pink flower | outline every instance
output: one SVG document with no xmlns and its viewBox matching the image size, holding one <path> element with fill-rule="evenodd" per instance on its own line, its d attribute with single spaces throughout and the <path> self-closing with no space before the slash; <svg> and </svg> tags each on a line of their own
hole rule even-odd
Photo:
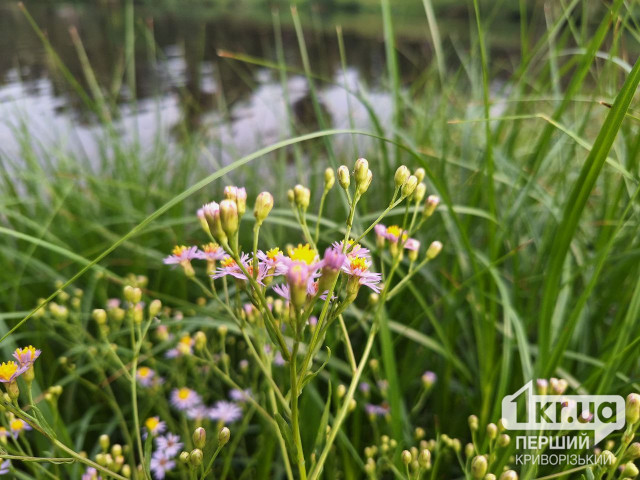
<svg viewBox="0 0 640 480">
<path fill-rule="evenodd" d="M 343 271 L 352 278 L 357 278 L 360 285 L 366 286 L 373 290 L 374 292 L 379 293 L 380 289 L 378 285 L 381 280 L 381 274 L 372 272 L 369 271 L 370 263 L 363 257 L 356 257 L 350 259 L 342 268 Z"/>
<path fill-rule="evenodd" d="M 370 259 L 370 250 L 356 243 L 352 240 L 348 240 L 346 248 L 346 253 L 347 257 L 352 258 L 363 258 Z M 332 247 L 336 250 L 342 252 L 344 251 L 344 241 L 338 242 L 337 241 L 332 244 Z"/>
<path fill-rule="evenodd" d="M 210 243 L 202 246 L 202 250 L 197 250 L 194 257 L 198 259 L 210 261 L 214 261 L 223 259 L 226 255 L 223 248 L 214 243 Z"/>
<path fill-rule="evenodd" d="M 404 244 L 404 248 L 412 251 L 416 251 L 419 250 L 420 246 L 420 241 L 417 240 L 412 238 L 408 238 L 405 242 Z"/>
<path fill-rule="evenodd" d="M 222 261 L 220 266 L 212 277 L 216 279 L 229 275 L 240 280 L 247 280 L 247 278 L 240 267 L 231 256 L 226 256 Z M 253 275 L 254 271 L 253 263 L 252 263 L 248 254 L 242 252 L 240 259 L 241 263 L 249 274 Z M 262 284 L 262 281 L 267 274 L 268 267 L 265 263 L 259 264 L 257 275 L 254 277 L 258 283 Z"/>
<path fill-rule="evenodd" d="M 184 262 L 188 262 L 194 258 L 198 258 L 196 254 L 198 250 L 196 246 L 187 247 L 185 246 L 177 246 L 172 250 L 172 254 L 164 259 L 163 262 L 168 265 L 173 264 L 184 264 Z"/>
</svg>

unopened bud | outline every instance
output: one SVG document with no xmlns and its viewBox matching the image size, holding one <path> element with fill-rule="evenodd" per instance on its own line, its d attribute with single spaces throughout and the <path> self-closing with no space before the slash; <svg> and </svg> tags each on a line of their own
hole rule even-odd
<svg viewBox="0 0 640 480">
<path fill-rule="evenodd" d="M 420 167 L 414 172 L 414 177 L 415 175 L 419 182 L 422 182 L 424 178 L 426 173 L 424 168 Z"/>
<path fill-rule="evenodd" d="M 483 478 L 487 472 L 488 465 L 487 460 L 485 456 L 477 456 L 473 458 L 471 465 L 471 471 L 473 478 L 478 480 Z"/>
<path fill-rule="evenodd" d="M 341 187 L 346 190 L 349 187 L 350 183 L 350 176 L 349 169 L 344 165 L 343 165 L 338 168 L 338 180 Z"/>
<path fill-rule="evenodd" d="M 625 410 L 626 418 L 626 422 L 629 424 L 634 424 L 639 421 L 640 415 L 640 396 L 636 393 L 630 393 L 626 399 L 626 406 Z"/>
<path fill-rule="evenodd" d="M 186 464 L 189 462 L 189 458 L 190 456 L 189 452 L 185 451 L 182 451 L 179 456 L 179 459 L 181 463 Z"/>
<path fill-rule="evenodd" d="M 325 191 L 329 191 L 333 186 L 335 183 L 335 174 L 333 169 L 329 167 L 329 168 L 326 169 L 324 173 Z"/>
<path fill-rule="evenodd" d="M 106 324 L 107 318 L 107 314 L 105 310 L 103 309 L 94 309 L 92 313 L 92 317 L 96 322 L 98 325 L 102 325 Z"/>
<path fill-rule="evenodd" d="M 225 427 L 223 427 L 220 431 L 218 435 L 218 441 L 220 446 L 226 445 L 229 441 L 230 437 L 230 432 L 229 428 Z"/>
<path fill-rule="evenodd" d="M 498 445 L 501 447 L 505 447 L 509 445 L 510 443 L 511 437 L 507 434 L 501 434 L 498 438 Z"/>
<path fill-rule="evenodd" d="M 193 444 L 194 442 L 195 447 L 199 449 L 203 449 L 205 447 L 206 441 L 206 432 L 204 428 L 200 427 L 199 427 L 197 428 L 196 428 L 192 436 Z"/>
<path fill-rule="evenodd" d="M 242 217 L 246 211 L 246 204 L 247 196 L 246 189 L 243 187 L 237 189 L 237 193 L 235 202 L 236 202 L 239 217 Z"/>
<path fill-rule="evenodd" d="M 223 244 L 227 242 L 227 237 L 223 228 L 222 229 L 220 206 L 217 202 L 210 202 L 202 207 L 203 213 L 211 234 L 218 243 Z"/>
<path fill-rule="evenodd" d="M 272 209 L 274 204 L 274 200 L 272 194 L 266 191 L 259 194 L 256 199 L 254 210 L 254 215 L 258 224 L 261 224 L 265 220 Z"/>
<path fill-rule="evenodd" d="M 496 480 L 496 476 L 494 474 L 490 473 L 489 473 L 482 479 L 485 480 Z"/>
<path fill-rule="evenodd" d="M 628 448 L 626 452 L 627 455 L 633 460 L 639 458 L 640 458 L 640 443 L 637 442 L 633 442 Z"/>
<path fill-rule="evenodd" d="M 624 468 L 621 474 L 621 478 L 634 478 L 638 476 L 640 472 L 636 466 L 633 462 L 628 462 L 624 467 Z"/>
<path fill-rule="evenodd" d="M 203 458 L 203 453 L 201 449 L 195 448 L 197 449 L 192 450 L 189 455 L 189 463 L 195 467 L 199 466 L 202 464 Z"/>
<path fill-rule="evenodd" d="M 427 198 L 424 209 L 423 214 L 424 217 L 428 217 L 432 216 L 440 202 L 440 198 L 435 195 L 431 195 L 427 197 Z"/>
<path fill-rule="evenodd" d="M 124 289 L 124 296 L 127 301 L 133 304 L 136 304 L 140 302 L 142 293 L 140 288 L 134 287 L 127 285 Z"/>
<path fill-rule="evenodd" d="M 121 474 L 126 478 L 131 478 L 132 473 L 131 471 L 131 467 L 128 465 L 123 465 L 122 469 L 121 470 Z"/>
<path fill-rule="evenodd" d="M 354 175 L 356 183 L 356 186 L 358 186 L 366 181 L 367 175 L 369 169 L 367 160 L 363 158 L 359 158 L 356 162 L 354 169 Z"/>
<path fill-rule="evenodd" d="M 415 176 L 411 175 L 403 185 L 401 191 L 402 198 L 410 196 L 415 190 L 417 186 L 418 182 L 417 178 Z"/>
<path fill-rule="evenodd" d="M 336 392 L 339 399 L 343 398 L 345 395 L 347 390 L 345 385 L 344 384 L 340 384 L 338 387 Z"/>
<path fill-rule="evenodd" d="M 225 199 L 220 204 L 220 218 L 221 224 L 226 236 L 230 238 L 234 236 L 238 229 L 239 223 L 239 218 L 238 209 L 236 203 L 232 200 Z"/>
<path fill-rule="evenodd" d="M 394 178 L 396 188 L 402 187 L 407 181 L 411 175 L 409 169 L 404 165 L 400 165 L 402 166 L 398 167 L 395 173 Z"/>
<path fill-rule="evenodd" d="M 423 200 L 426 193 L 426 185 L 423 183 L 419 183 L 416 187 L 416 188 L 413 194 L 413 198 L 412 198 L 415 203 L 418 204 Z"/>
<path fill-rule="evenodd" d="M 101 449 L 105 452 L 109 449 L 110 443 L 110 439 L 108 435 L 105 434 L 101 434 L 99 438 L 99 442 Z"/>
<path fill-rule="evenodd" d="M 202 331 L 199 331 L 195 333 L 194 338 L 194 346 L 197 351 L 202 351 L 205 347 L 207 342 L 207 338 L 206 334 Z"/>
<path fill-rule="evenodd" d="M 493 423 L 489 423 L 486 428 L 487 435 L 489 439 L 494 440 L 497 436 L 498 430 L 497 425 Z"/>
<path fill-rule="evenodd" d="M 506 470 L 508 471 L 503 472 L 499 478 L 501 479 L 499 480 L 518 480 L 518 476 L 516 472 L 512 470 Z"/>
<path fill-rule="evenodd" d="M 426 257 L 430 260 L 431 260 L 438 256 L 443 247 L 442 243 L 438 241 L 435 241 L 431 243 L 426 252 Z"/>
<path fill-rule="evenodd" d="M 422 468 L 428 468 L 430 464 L 431 460 L 431 454 L 429 450 L 427 449 L 422 449 L 419 454 L 418 459 L 419 463 Z"/>
<path fill-rule="evenodd" d="M 410 452 L 408 450 L 404 450 L 401 455 L 403 463 L 405 463 L 405 465 L 409 465 L 410 464 L 412 460 L 412 456 Z"/>
<path fill-rule="evenodd" d="M 303 210 L 307 209 L 310 203 L 310 190 L 302 185 L 299 184 L 294 187 L 294 199 L 297 206 Z"/>
</svg>

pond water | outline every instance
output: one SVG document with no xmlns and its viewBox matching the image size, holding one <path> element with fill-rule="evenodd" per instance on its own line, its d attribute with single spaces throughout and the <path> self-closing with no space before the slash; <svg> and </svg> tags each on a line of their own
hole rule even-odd
<svg viewBox="0 0 640 480">
<path fill-rule="evenodd" d="M 96 147 L 96 138 L 104 132 L 99 117 L 82 97 L 97 98 L 70 30 L 76 29 L 93 74 L 114 121 L 114 126 L 126 138 L 151 146 L 159 133 L 177 141 L 185 131 L 201 131 L 219 150 L 222 159 L 248 153 L 287 136 L 318 128 L 305 76 L 293 71 L 284 80 L 277 69 L 223 57 L 221 51 L 249 55 L 267 62 L 277 62 L 279 53 L 289 67 L 301 71 L 300 48 L 289 8 L 271 9 L 240 1 L 222 8 L 209 3 L 158 2 L 154 7 L 135 5 L 132 17 L 127 16 L 127 1 L 100 1 L 90 2 L 26 2 L 28 11 L 55 53 L 49 52 L 17 4 L 3 1 L 0 8 L 0 154 L 18 156 L 24 131 L 42 144 L 82 150 L 90 155 Z M 370 129 L 370 116 L 362 104 L 344 88 L 365 93 L 383 127 L 390 120 L 392 102 L 386 88 L 386 69 L 381 14 L 375 7 L 362 10 L 353 8 L 338 9 L 300 8 L 305 38 L 314 74 L 319 75 L 318 86 L 320 104 L 333 128 Z M 421 1 L 394 16 L 402 84 L 407 85 L 423 74 L 434 54 Z M 464 6 L 437 12 L 446 39 L 453 38 L 459 48 L 468 48 L 468 36 L 474 25 L 468 21 L 468 9 Z M 506 60 L 519 54 L 517 16 L 510 15 L 498 34 L 492 36 L 492 53 Z M 335 27 L 342 26 L 346 56 L 346 68 L 342 68 Z M 282 48 L 279 52 L 275 22 L 280 24 Z M 135 44 L 128 41 L 127 25 L 132 25 Z"/>
</svg>

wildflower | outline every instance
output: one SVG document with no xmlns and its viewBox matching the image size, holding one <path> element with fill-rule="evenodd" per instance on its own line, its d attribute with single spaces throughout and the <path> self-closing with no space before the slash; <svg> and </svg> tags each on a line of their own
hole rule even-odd
<svg viewBox="0 0 640 480">
<path fill-rule="evenodd" d="M 385 225 L 379 223 L 374 226 L 374 232 L 376 236 L 376 245 L 379 249 L 384 248 L 386 241 L 386 229 Z"/>
<path fill-rule="evenodd" d="M 176 465 L 175 461 L 170 459 L 166 454 L 166 453 L 160 450 L 156 450 L 152 456 L 150 462 L 149 467 L 153 474 L 155 479 L 159 480 L 163 480 L 165 477 L 167 472 L 173 469 Z"/>
<path fill-rule="evenodd" d="M 322 262 L 322 268 L 318 288 L 318 290 L 324 292 L 330 289 L 333 285 L 342 267 L 345 263 L 347 257 L 343 254 L 341 250 L 330 247 L 326 249 Z"/>
<path fill-rule="evenodd" d="M 438 241 L 433 241 L 428 248 L 426 253 L 426 257 L 430 260 L 434 258 L 439 254 L 443 247 L 442 243 Z"/>
<path fill-rule="evenodd" d="M 250 399 L 252 395 L 252 393 L 250 389 L 248 389 L 242 390 L 238 389 L 232 389 L 229 393 L 229 398 L 232 400 L 236 402 L 244 402 Z"/>
<path fill-rule="evenodd" d="M 346 244 L 346 248 L 344 241 L 336 242 L 332 244 L 333 249 L 343 252 L 345 252 L 348 258 L 361 257 L 368 259 L 370 258 L 370 251 L 366 248 L 357 243 L 353 239 L 349 239 Z"/>
<path fill-rule="evenodd" d="M 310 278 L 309 271 L 306 264 L 301 261 L 295 261 L 289 266 L 286 277 L 288 283 L 290 299 L 294 306 L 299 308 L 303 306 L 307 298 L 309 282 Z"/>
<path fill-rule="evenodd" d="M 174 389 L 171 394 L 171 403 L 176 409 L 184 411 L 197 405 L 201 403 L 201 397 L 193 390 L 186 387 L 183 387 L 178 389 Z"/>
<path fill-rule="evenodd" d="M 285 361 L 280 351 L 277 351 L 274 356 L 274 361 L 273 361 L 275 366 L 281 366 L 285 365 Z"/>
<path fill-rule="evenodd" d="M 168 265 L 178 264 L 182 266 L 186 276 L 191 277 L 195 275 L 191 262 L 192 259 L 196 258 L 197 248 L 196 246 L 188 247 L 184 246 L 175 246 L 171 255 L 165 258 L 163 262 Z"/>
<path fill-rule="evenodd" d="M 41 354 L 41 350 L 37 349 L 30 345 L 27 347 L 21 348 L 17 348 L 13 354 L 13 356 L 19 363 L 21 368 L 26 366 L 26 370 L 24 376 L 25 381 L 29 383 L 34 380 L 34 376 L 33 365 L 35 361 Z"/>
<path fill-rule="evenodd" d="M 166 427 L 166 423 L 160 420 L 158 416 L 153 416 L 155 417 L 150 417 L 145 420 L 145 424 L 146 432 L 145 437 L 146 439 L 146 434 L 150 434 L 154 436 L 161 434 L 165 431 Z"/>
<path fill-rule="evenodd" d="M 9 361 L 7 362 L 3 362 L 0 366 L 0 382 L 5 383 L 13 383 L 17 378 L 19 376 L 26 371 L 27 367 L 26 365 L 19 366 L 13 361 Z"/>
<path fill-rule="evenodd" d="M 205 245 L 202 245 L 202 249 L 196 251 L 195 258 L 207 261 L 207 273 L 212 274 L 215 270 L 215 262 L 224 258 L 226 254 L 221 246 L 216 243 L 211 242 Z"/>
<path fill-rule="evenodd" d="M 338 180 L 341 187 L 346 190 L 349 187 L 350 183 L 350 175 L 348 167 L 347 168 L 344 164 L 338 168 Z"/>
<path fill-rule="evenodd" d="M 349 277 L 347 289 L 351 288 L 350 294 L 352 294 L 354 299 L 360 286 L 365 285 L 377 293 L 379 293 L 381 288 L 377 287 L 381 280 L 381 273 L 374 273 L 369 271 L 370 263 L 363 257 L 356 257 L 351 259 L 341 268 Z"/>
<path fill-rule="evenodd" d="M 160 451 L 164 452 L 166 456 L 170 458 L 175 456 L 179 453 L 183 446 L 179 436 L 168 432 L 165 436 L 159 436 L 155 438 L 155 442 L 156 448 Z"/>
<path fill-rule="evenodd" d="M 423 212 L 423 215 L 426 219 L 426 217 L 430 217 L 435 211 L 437 207 L 440 202 L 440 198 L 435 195 L 431 195 L 427 197 L 427 198 Z"/>
<path fill-rule="evenodd" d="M 373 418 L 377 416 L 386 416 L 390 410 L 388 406 L 383 404 L 384 405 L 365 404 L 365 410 L 369 417 Z"/>
<path fill-rule="evenodd" d="M 434 372 L 430 371 L 426 371 L 422 376 L 422 382 L 424 387 L 428 390 L 432 388 L 432 387 L 435 383 L 437 379 L 437 375 Z"/>
<path fill-rule="evenodd" d="M 24 433 L 22 432 L 32 430 L 31 426 L 23 420 L 18 418 L 14 418 L 14 419 L 10 421 L 9 425 L 13 438 L 17 438 L 19 434 Z"/>
<path fill-rule="evenodd" d="M 290 248 L 288 251 L 288 257 L 284 257 L 283 259 L 286 263 L 297 262 L 302 262 L 310 266 L 317 267 L 316 263 L 318 262 L 318 256 L 316 252 L 308 243 L 304 245 L 300 244 L 296 247 Z"/>
<path fill-rule="evenodd" d="M 4 475 L 9 473 L 10 471 L 11 464 L 10 460 L 6 460 L 1 463 L 0 464 L 0 475 Z"/>
<path fill-rule="evenodd" d="M 209 418 L 220 422 L 224 424 L 232 423 L 238 420 L 242 417 L 242 409 L 235 403 L 224 401 L 219 401 L 209 410 Z"/>
<path fill-rule="evenodd" d="M 157 384 L 155 371 L 148 367 L 144 366 L 138 368 L 136 372 L 136 378 L 138 382 L 141 386 L 149 388 Z"/>
<path fill-rule="evenodd" d="M 266 192 L 262 192 L 257 196 L 254 208 L 254 215 L 256 219 L 257 224 L 261 225 L 268 215 L 272 209 L 274 204 L 274 200 L 272 195 L 268 192 L 264 191 Z"/>
<path fill-rule="evenodd" d="M 213 279 L 217 279 L 227 275 L 232 276 L 240 280 L 247 280 L 246 276 L 233 258 L 228 256 L 223 259 L 220 266 L 212 277 Z M 266 276 L 268 267 L 265 263 L 259 264 L 258 270 L 256 274 L 254 274 L 254 268 L 248 254 L 242 253 L 240 257 L 240 260 L 246 271 L 255 278 L 258 283 L 262 284 L 265 276 Z"/>
<path fill-rule="evenodd" d="M 92 467 L 88 467 L 85 471 L 81 478 L 83 480 L 100 480 L 103 478 L 98 475 L 98 473 L 96 469 Z"/>
<path fill-rule="evenodd" d="M 189 419 L 194 420 L 199 422 L 208 417 L 209 413 L 209 409 L 205 406 L 201 404 L 198 404 L 191 407 L 186 410 L 186 414 Z"/>
</svg>

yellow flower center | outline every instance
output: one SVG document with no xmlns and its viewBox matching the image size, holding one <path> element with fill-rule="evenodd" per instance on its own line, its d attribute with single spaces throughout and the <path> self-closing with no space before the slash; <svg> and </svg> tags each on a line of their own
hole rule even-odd
<svg viewBox="0 0 640 480">
<path fill-rule="evenodd" d="M 221 263 L 222 267 L 231 267 L 236 265 L 236 263 L 232 257 L 225 257 L 227 258 L 223 259 Z"/>
<path fill-rule="evenodd" d="M 153 432 L 158 426 L 160 422 L 158 417 L 150 417 L 145 421 L 145 425 L 148 430 L 148 431 Z"/>
<path fill-rule="evenodd" d="M 395 225 L 394 225 L 387 227 L 387 233 L 394 236 L 398 238 L 400 237 L 403 231 L 402 230 L 399 226 Z"/>
<path fill-rule="evenodd" d="M 181 246 L 176 245 L 173 249 L 172 252 L 173 255 L 178 256 L 182 255 L 187 249 L 187 247 L 183 245 Z"/>
<path fill-rule="evenodd" d="M 352 259 L 351 259 L 350 263 L 351 269 L 356 270 L 366 271 L 368 268 L 365 258 L 361 257 L 357 257 Z"/>
<path fill-rule="evenodd" d="M 15 419 L 10 422 L 10 426 L 11 430 L 18 432 L 24 429 L 24 421 L 20 419 Z"/>
<path fill-rule="evenodd" d="M 18 368 L 17 364 L 13 360 L 8 362 L 3 362 L 0 366 L 0 379 L 5 381 L 9 381 L 16 372 Z"/>
<path fill-rule="evenodd" d="M 178 398 L 182 400 L 184 400 L 188 399 L 191 394 L 191 390 L 185 387 L 178 389 Z"/>
<path fill-rule="evenodd" d="M 21 349 L 22 348 L 18 348 L 17 347 L 16 352 L 19 356 L 24 355 L 31 353 L 32 359 L 34 355 L 35 357 L 36 352 L 36 348 L 30 345 Z"/>
<path fill-rule="evenodd" d="M 189 346 L 191 346 L 192 342 L 192 340 L 190 336 L 188 335 L 186 335 L 182 337 L 179 342 L 182 344 Z"/>
<path fill-rule="evenodd" d="M 271 249 L 266 252 L 266 255 L 269 260 L 275 260 L 277 256 L 281 253 L 280 249 L 277 247 Z"/>
<path fill-rule="evenodd" d="M 294 248 L 290 248 L 288 253 L 291 260 L 296 261 L 301 261 L 309 265 L 313 263 L 317 255 L 316 251 L 311 248 L 309 244 L 301 245 L 303 244 L 298 244 L 298 246 Z"/>
<path fill-rule="evenodd" d="M 138 370 L 138 375 L 143 378 L 145 378 L 149 376 L 151 371 L 149 367 L 140 367 Z"/>
<path fill-rule="evenodd" d="M 213 253 L 219 250 L 220 246 L 216 243 L 208 243 L 210 244 L 203 245 L 202 248 L 204 252 L 209 253 Z"/>
</svg>

